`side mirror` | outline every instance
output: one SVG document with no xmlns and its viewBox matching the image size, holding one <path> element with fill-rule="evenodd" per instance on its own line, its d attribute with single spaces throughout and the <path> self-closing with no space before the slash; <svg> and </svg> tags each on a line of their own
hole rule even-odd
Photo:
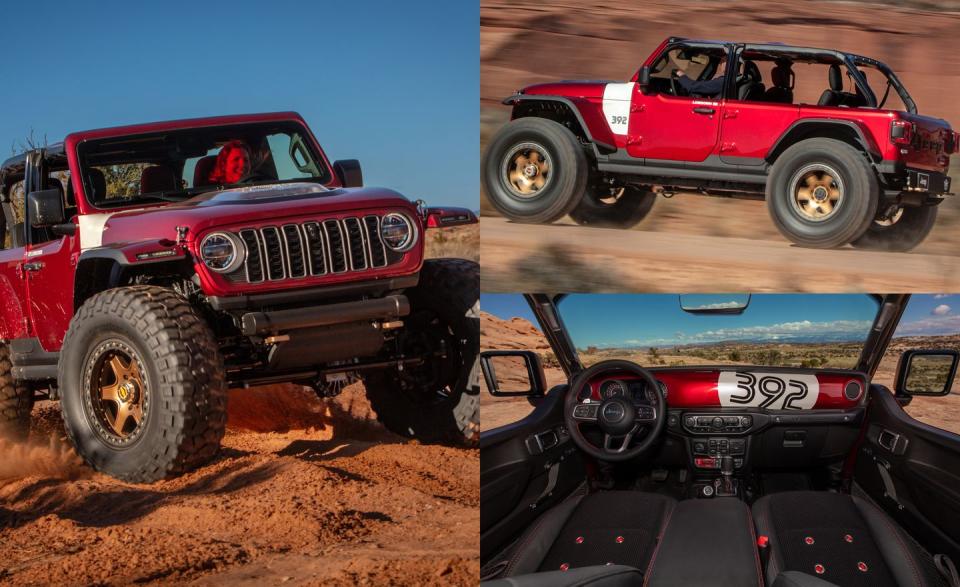
<svg viewBox="0 0 960 587">
<path fill-rule="evenodd" d="M 896 386 L 897 395 L 904 394 L 911 396 L 943 396 L 949 394 L 952 388 L 960 357 L 960 352 L 953 350 L 941 349 L 939 350 L 909 350 L 902 353 L 898 366 Z"/>
<path fill-rule="evenodd" d="M 466 208 L 452 207 L 430 207 L 426 209 L 426 228 L 441 228 L 478 223 L 478 219 L 472 211 Z"/>
<path fill-rule="evenodd" d="M 539 355 L 531 351 L 486 351 L 481 353 L 481 366 L 489 393 L 494 396 L 501 397 L 516 397 L 520 396 L 541 397 L 545 394 L 545 376 Z"/>
<path fill-rule="evenodd" d="M 350 188 L 359 187 L 363 187 L 363 180 L 361 167 L 359 161 L 354 159 L 343 160 L 335 161 L 333 165 L 335 172 L 343 187 Z"/>
<path fill-rule="evenodd" d="M 28 195 L 29 219 L 31 226 L 35 228 L 42 228 L 65 223 L 65 213 L 63 197 L 59 189 L 52 189 L 33 191 Z"/>
<path fill-rule="evenodd" d="M 644 65 L 640 70 L 638 78 L 638 85 L 642 93 L 646 94 L 650 86 L 651 70 L 649 65 Z"/>
</svg>

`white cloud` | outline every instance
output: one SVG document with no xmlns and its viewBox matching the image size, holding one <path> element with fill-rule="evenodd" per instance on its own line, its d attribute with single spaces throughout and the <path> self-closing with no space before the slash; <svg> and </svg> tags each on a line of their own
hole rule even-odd
<svg viewBox="0 0 960 587">
<path fill-rule="evenodd" d="M 707 304 L 695 306 L 688 309 L 700 310 L 721 309 L 740 308 L 744 306 L 743 302 L 731 301 L 726 302 L 722 302 Z"/>
<path fill-rule="evenodd" d="M 935 299 L 942 299 L 950 296 L 950 294 L 936 294 L 932 296 Z"/>
<path fill-rule="evenodd" d="M 941 304 L 936 307 L 932 310 L 931 314 L 937 316 L 945 316 L 951 313 L 951 307 L 945 304 Z"/>
<path fill-rule="evenodd" d="M 787 322 L 770 325 L 717 329 L 686 335 L 682 340 L 665 338 L 625 341 L 625 345 L 634 346 L 706 343 L 741 340 L 772 341 L 786 341 L 802 339 L 829 340 L 862 340 L 871 325 L 871 321 L 866 320 L 860 321 L 841 320 L 824 322 L 803 321 Z"/>
</svg>

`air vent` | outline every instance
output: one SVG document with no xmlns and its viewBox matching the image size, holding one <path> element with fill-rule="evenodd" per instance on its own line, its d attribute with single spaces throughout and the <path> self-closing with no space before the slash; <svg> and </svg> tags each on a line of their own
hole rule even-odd
<svg viewBox="0 0 960 587">
<path fill-rule="evenodd" d="M 851 401 L 855 401 L 860 398 L 862 392 L 862 388 L 861 384 L 857 381 L 851 381 L 846 384 L 844 391 L 844 395 L 847 399 Z"/>
</svg>

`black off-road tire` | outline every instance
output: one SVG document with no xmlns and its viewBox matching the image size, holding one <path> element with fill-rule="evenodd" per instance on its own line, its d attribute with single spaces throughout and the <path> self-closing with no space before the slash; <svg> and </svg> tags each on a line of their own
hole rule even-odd
<svg viewBox="0 0 960 587">
<path fill-rule="evenodd" d="M 634 187 L 626 187 L 623 192 L 616 200 L 609 203 L 597 198 L 596 194 L 588 193 L 584 196 L 580 203 L 569 215 L 577 224 L 587 226 L 625 229 L 633 227 L 644 219 L 651 210 L 656 200 L 656 194 L 651 191 Z"/>
<path fill-rule="evenodd" d="M 494 135 L 483 157 L 482 170 L 482 180 L 491 204 L 502 215 L 516 222 L 540 224 L 551 223 L 565 216 L 579 204 L 584 194 L 589 173 L 587 157 L 578 139 L 568 128 L 554 121 L 542 118 L 530 117 L 515 120 L 507 124 Z M 511 191 L 508 180 L 503 171 L 504 158 L 509 158 L 516 148 L 525 144 L 538 145 L 545 149 L 550 163 L 548 181 L 535 195 L 523 197 Z"/>
<path fill-rule="evenodd" d="M 149 483 L 181 474 L 207 461 L 217 453 L 226 427 L 226 388 L 223 363 L 214 334 L 185 299 L 171 290 L 153 286 L 137 286 L 107 290 L 88 299 L 73 318 L 63 344 L 58 375 L 65 428 L 77 451 L 94 469 L 128 482 Z M 117 340 L 133 349 L 142 360 L 149 404 L 143 418 L 142 432 L 128 445 L 118 446 L 106 440 L 85 400 L 83 374 L 96 346 Z"/>
<path fill-rule="evenodd" d="M 435 259 L 425 261 L 418 286 L 406 292 L 411 305 L 411 314 L 405 321 L 405 328 L 426 330 L 427 325 L 439 326 L 450 333 L 449 340 L 453 341 L 442 369 L 445 374 L 444 394 L 438 393 L 440 386 L 403 388 L 410 376 L 394 368 L 367 372 L 363 377 L 367 396 L 378 418 L 386 428 L 397 434 L 429 443 L 442 443 L 463 446 L 476 446 L 479 440 L 479 398 L 480 388 L 479 345 L 479 265 L 471 261 L 456 259 Z"/>
<path fill-rule="evenodd" d="M 9 349 L 6 343 L 0 342 L 0 439 L 19 441 L 25 440 L 29 436 L 30 416 L 33 405 L 33 391 L 23 383 L 14 380 L 11 372 L 12 368 Z"/>
<path fill-rule="evenodd" d="M 936 221 L 938 206 L 925 206 L 921 207 L 903 208 L 902 215 L 896 222 L 888 226 L 883 225 L 876 222 L 871 223 L 866 232 L 852 243 L 855 248 L 900 252 L 910 251 L 921 243 L 928 236 Z"/>
<path fill-rule="evenodd" d="M 824 138 L 814 138 L 801 141 L 785 150 L 775 162 L 767 182 L 766 195 L 767 207 L 775 226 L 787 239 L 802 246 L 821 248 L 836 248 L 852 242 L 864 234 L 875 217 L 879 198 L 879 185 L 877 176 L 863 153 L 849 144 L 836 140 Z M 824 164 L 837 171 L 844 184 L 843 199 L 830 217 L 817 221 L 807 219 L 793 204 L 793 186 L 789 185 L 795 173 L 811 164 Z"/>
</svg>

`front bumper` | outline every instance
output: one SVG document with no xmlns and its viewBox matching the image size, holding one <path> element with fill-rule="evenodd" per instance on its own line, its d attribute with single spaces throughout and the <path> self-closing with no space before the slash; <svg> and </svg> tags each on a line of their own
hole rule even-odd
<svg viewBox="0 0 960 587">
<path fill-rule="evenodd" d="M 295 330 L 313 329 L 351 323 L 368 323 L 379 320 L 392 322 L 397 321 L 410 314 L 410 305 L 405 295 L 393 295 L 382 298 L 346 302 L 283 310 L 252 312 L 244 313 L 241 318 L 241 331 L 244 336 L 256 336 L 285 333 Z"/>
</svg>

